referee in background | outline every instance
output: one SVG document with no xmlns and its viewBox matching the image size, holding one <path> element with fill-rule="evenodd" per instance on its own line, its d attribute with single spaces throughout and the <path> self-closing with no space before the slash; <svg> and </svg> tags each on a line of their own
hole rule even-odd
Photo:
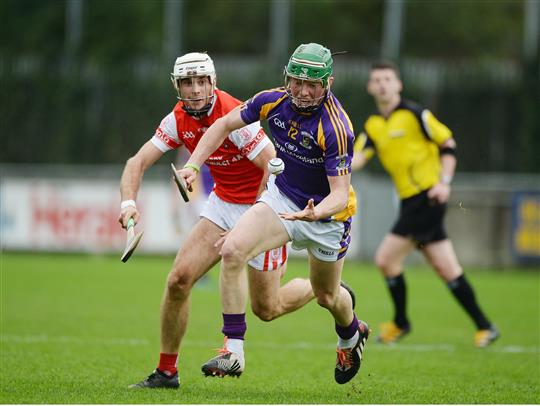
<svg viewBox="0 0 540 406">
<path fill-rule="evenodd" d="M 446 233 L 443 222 L 456 164 L 456 143 L 449 128 L 436 119 L 430 111 L 412 102 L 402 99 L 400 94 L 403 88 L 398 69 L 391 63 L 377 63 L 371 67 L 367 90 L 377 105 L 378 113 L 369 116 L 364 125 L 363 132 L 355 139 L 355 151 L 352 168 L 359 169 L 376 153 L 385 169 L 391 177 L 401 200 L 399 216 L 392 229 L 384 238 L 375 255 L 375 262 L 385 277 L 394 306 L 395 314 L 393 321 L 382 324 L 378 340 L 387 344 L 396 342 L 412 330 L 406 309 L 406 282 L 404 276 L 403 262 L 415 248 L 419 249 L 434 269 L 445 282 L 454 296 L 474 322 L 477 329 L 474 339 L 475 347 L 486 347 L 499 337 L 499 331 L 487 318 L 477 302 L 474 291 L 465 276 L 456 256 L 453 246 Z"/>
</svg>

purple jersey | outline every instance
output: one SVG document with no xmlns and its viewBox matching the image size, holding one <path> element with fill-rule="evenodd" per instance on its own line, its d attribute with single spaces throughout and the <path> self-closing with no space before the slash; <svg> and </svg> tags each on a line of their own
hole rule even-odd
<svg viewBox="0 0 540 406">
<path fill-rule="evenodd" d="M 313 113 L 303 114 L 294 111 L 284 88 L 278 88 L 260 92 L 243 104 L 240 117 L 247 124 L 267 118 L 278 156 L 285 162 L 285 171 L 276 178 L 276 184 L 281 192 L 294 202 L 301 209 L 305 208 L 310 197 L 317 204 L 331 193 L 327 177 L 346 175 L 351 172 L 351 162 L 353 155 L 354 133 L 352 125 L 346 113 L 331 91 L 322 105 Z M 349 202 L 347 208 L 332 218 L 343 221 L 355 213 L 356 200 L 351 187 Z"/>
</svg>

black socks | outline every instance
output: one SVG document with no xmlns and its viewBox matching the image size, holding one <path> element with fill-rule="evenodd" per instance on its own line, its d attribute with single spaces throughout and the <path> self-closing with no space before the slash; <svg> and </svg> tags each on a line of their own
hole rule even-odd
<svg viewBox="0 0 540 406">
<path fill-rule="evenodd" d="M 387 277 L 386 279 L 387 285 L 391 295 L 394 305 L 395 316 L 394 321 L 396 325 L 400 328 L 409 328 L 409 322 L 406 316 L 406 285 L 403 273 L 395 277 Z"/>
<path fill-rule="evenodd" d="M 463 274 L 461 276 L 447 284 L 449 288 L 455 297 L 472 319 L 478 329 L 489 329 L 491 325 L 479 307 L 476 300 L 474 291 Z"/>
</svg>

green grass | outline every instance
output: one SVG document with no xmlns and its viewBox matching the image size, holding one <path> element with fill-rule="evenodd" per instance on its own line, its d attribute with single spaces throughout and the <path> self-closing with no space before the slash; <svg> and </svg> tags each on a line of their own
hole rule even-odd
<svg viewBox="0 0 540 406">
<path fill-rule="evenodd" d="M 117 258 L 68 255 L 38 255 L 1 253 L 1 342 L 0 403 L 125 403 L 134 404 L 239 403 L 243 404 L 296 403 L 370 403 L 444 403 L 539 403 L 539 274 L 534 271 L 469 271 L 468 275 L 483 306 L 502 332 L 502 338 L 490 348 L 479 350 L 472 347 L 473 325 L 432 271 L 421 267 L 408 270 L 410 310 L 414 331 L 397 346 L 387 347 L 369 340 L 361 372 L 350 384 L 339 386 L 333 380 L 336 335 L 330 314 L 312 302 L 298 312 L 269 323 L 260 322 L 248 311 L 248 330 L 245 343 L 247 369 L 240 379 L 214 379 L 201 377 L 200 367 L 222 343 L 217 270 L 213 270 L 205 284 L 198 285 L 192 294 L 192 315 L 180 358 L 181 390 L 132 391 L 126 387 L 150 373 L 157 363 L 159 347 L 159 306 L 165 278 L 173 259 L 136 256 L 124 265 Z M 357 314 L 375 328 L 390 317 L 391 307 L 383 280 L 373 266 L 348 261 L 343 278 L 357 291 Z M 286 278 L 307 274 L 305 261 L 291 262 Z"/>
</svg>

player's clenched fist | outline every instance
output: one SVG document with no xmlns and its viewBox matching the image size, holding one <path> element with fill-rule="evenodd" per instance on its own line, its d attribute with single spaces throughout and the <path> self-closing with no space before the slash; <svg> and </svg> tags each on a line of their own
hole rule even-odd
<svg viewBox="0 0 540 406">
<path fill-rule="evenodd" d="M 140 215 L 136 207 L 132 206 L 128 206 L 124 208 L 122 208 L 120 213 L 118 217 L 118 220 L 122 226 L 122 228 L 126 228 L 129 220 L 131 217 L 134 221 L 136 225 L 137 224 L 140 217 Z"/>
</svg>

